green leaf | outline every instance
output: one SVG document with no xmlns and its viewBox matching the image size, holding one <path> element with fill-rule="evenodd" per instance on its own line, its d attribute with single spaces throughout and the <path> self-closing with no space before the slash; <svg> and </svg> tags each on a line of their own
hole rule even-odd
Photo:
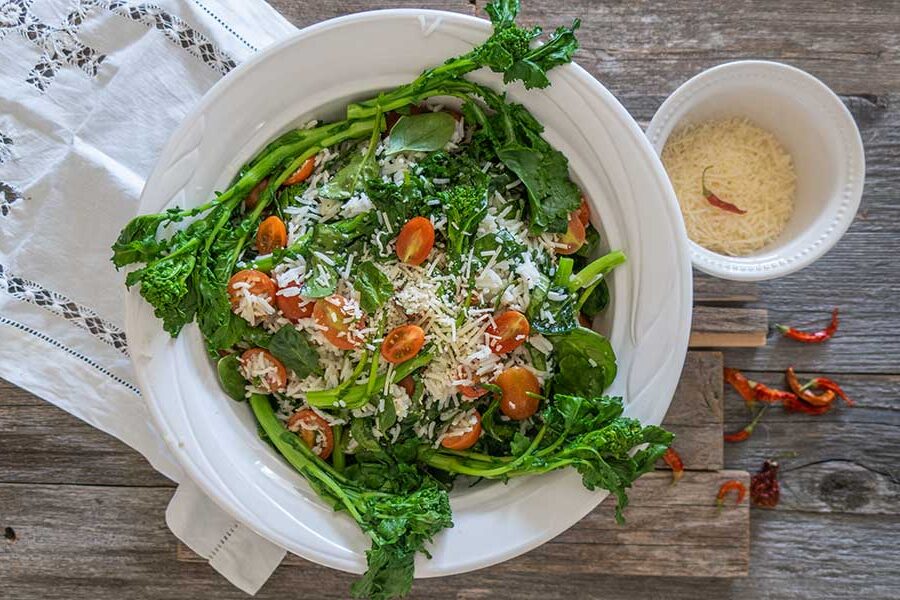
<svg viewBox="0 0 900 600">
<path fill-rule="evenodd" d="M 397 421 L 397 416 L 395 407 L 392 398 L 389 396 L 385 398 L 384 409 L 377 417 L 377 427 L 382 433 L 386 433 Z"/>
<path fill-rule="evenodd" d="M 113 253 L 112 261 L 117 268 L 137 262 L 147 262 L 157 257 L 162 250 L 166 247 L 165 243 L 156 240 L 156 234 L 160 224 L 167 220 L 168 216 L 166 213 L 159 214 L 141 215 L 131 220 L 121 232 L 112 247 Z"/>
<path fill-rule="evenodd" d="M 366 261 L 359 264 L 356 271 L 356 277 L 353 283 L 354 288 L 360 293 L 360 306 L 366 313 L 373 314 L 383 306 L 392 296 L 394 292 L 394 288 L 387 276 L 371 261 Z"/>
<path fill-rule="evenodd" d="M 450 141 L 455 130 L 456 125 L 454 117 L 446 112 L 427 112 L 418 115 L 402 116 L 391 130 L 388 144 L 384 154 L 389 155 L 407 151 L 413 151 L 428 152 L 440 150 Z"/>
<path fill-rule="evenodd" d="M 532 439 L 524 435 L 520 432 L 516 431 L 510 444 L 510 455 L 517 456 L 524 454 L 528 449 L 532 443 Z"/>
<path fill-rule="evenodd" d="M 354 193 L 363 188 L 365 181 L 369 179 L 378 178 L 380 174 L 379 167 L 368 151 L 364 154 L 355 154 L 346 165 L 339 170 L 319 191 L 319 195 L 331 199 L 343 200 L 350 198 Z"/>
<path fill-rule="evenodd" d="M 601 280 L 589 292 L 580 310 L 591 320 L 597 315 L 603 311 L 609 303 L 609 291 L 608 286 L 605 280 Z"/>
<path fill-rule="evenodd" d="M 291 325 L 284 325 L 272 336 L 268 350 L 299 378 L 304 378 L 313 373 L 320 373 L 319 357 L 317 352 L 310 344 L 307 334 L 299 331 Z"/>
<path fill-rule="evenodd" d="M 617 370 L 615 354 L 608 340 L 598 332 L 582 327 L 578 327 L 563 335 L 548 336 L 554 347 L 557 365 L 557 373 L 553 380 L 554 392 L 558 394 L 566 394 L 585 397 L 599 397 L 615 378 Z"/>
<path fill-rule="evenodd" d="M 577 186 L 570 180 L 568 172 L 568 162 L 562 154 L 548 146 L 537 148 L 529 148 L 517 143 L 511 143 L 497 150 L 497 154 L 501 161 L 521 179 L 528 191 L 530 227 L 534 231 L 564 232 L 567 227 L 569 214 L 580 206 L 581 195 Z"/>
<path fill-rule="evenodd" d="M 239 368 L 239 355 L 235 353 L 229 354 L 219 359 L 217 363 L 217 370 L 221 386 L 228 396 L 237 401 L 245 401 L 246 382 L 245 378 L 241 375 Z"/>
<path fill-rule="evenodd" d="M 306 278 L 301 287 L 300 293 L 304 298 L 315 299 L 326 297 L 333 294 L 338 284 L 338 274 L 335 268 L 320 258 L 314 253 L 308 261 L 308 268 Z"/>
</svg>

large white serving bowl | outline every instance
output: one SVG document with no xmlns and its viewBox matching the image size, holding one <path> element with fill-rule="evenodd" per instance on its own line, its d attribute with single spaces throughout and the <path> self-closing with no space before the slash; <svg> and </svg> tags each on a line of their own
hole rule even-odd
<svg viewBox="0 0 900 600">
<path fill-rule="evenodd" d="M 546 127 L 546 138 L 568 156 L 573 173 L 589 197 L 596 226 L 602 225 L 606 246 L 625 250 L 630 259 L 611 279 L 612 306 L 595 325 L 608 334 L 619 358 L 619 374 L 610 392 L 628 400 L 627 414 L 651 425 L 662 422 L 683 366 L 691 319 L 692 287 L 686 236 L 674 194 L 662 166 L 640 129 L 616 99 L 584 70 L 572 64 L 551 72 L 552 87 L 538 92 L 511 87 L 510 99 L 524 103 Z M 423 69 L 465 52 L 490 34 L 488 22 L 452 13 L 422 10 L 386 10 L 353 15 L 314 25 L 249 60 L 213 87 L 173 135 L 143 190 L 141 213 L 157 212 L 170 205 L 195 206 L 225 187 L 244 162 L 277 134 L 311 118 L 338 118 L 347 102 L 411 80 Z M 266 538 L 309 560 L 346 571 L 363 572 L 368 541 L 351 519 L 325 505 L 298 474 L 258 437 L 255 421 L 247 404 L 233 402 L 222 392 L 196 326 L 188 326 L 176 340 L 164 333 L 150 308 L 134 290 L 127 297 L 127 336 L 142 391 L 168 444 L 188 474 L 219 506 Z M 486 484 L 452 492 L 454 527 L 436 537 L 431 561 L 420 556 L 416 566 L 418 576 L 450 575 L 490 565 L 528 551 L 569 528 L 608 495 L 584 490 L 577 473 L 566 471 L 499 484 Z M 472 78 L 499 88 L 500 76 L 479 72 Z"/>
</svg>

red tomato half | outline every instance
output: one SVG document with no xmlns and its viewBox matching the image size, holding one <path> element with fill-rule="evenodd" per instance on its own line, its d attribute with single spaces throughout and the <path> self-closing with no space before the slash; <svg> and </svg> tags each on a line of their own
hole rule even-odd
<svg viewBox="0 0 900 600">
<path fill-rule="evenodd" d="M 430 219 L 423 217 L 414 217 L 403 226 L 397 238 L 396 245 L 396 253 L 400 261 L 409 264 L 418 265 L 425 261 L 434 245 L 435 237 L 435 231 Z"/>
</svg>

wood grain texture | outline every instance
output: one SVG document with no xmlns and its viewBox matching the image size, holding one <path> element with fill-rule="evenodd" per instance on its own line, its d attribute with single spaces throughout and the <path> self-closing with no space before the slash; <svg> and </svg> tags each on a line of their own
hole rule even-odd
<svg viewBox="0 0 900 600">
<path fill-rule="evenodd" d="M 864 0 L 757 0 L 717 3 L 690 0 L 524 1 L 527 21 L 553 26 L 581 16 L 583 48 L 575 58 L 612 91 L 639 122 L 647 123 L 666 96 L 686 79 L 711 66 L 740 58 L 766 58 L 784 61 L 809 71 L 841 95 L 860 127 L 866 151 L 866 186 L 860 211 L 842 242 L 814 265 L 790 277 L 757 285 L 750 308 L 767 308 L 771 323 L 821 324 L 835 305 L 842 307 L 842 325 L 837 337 L 822 346 L 803 346 L 770 334 L 766 348 L 726 349 L 725 364 L 748 370 L 757 379 L 776 384 L 787 365 L 836 376 L 860 404 L 815 418 L 772 411 L 751 440 L 724 448 L 727 467 L 755 471 L 764 459 L 781 455 L 783 500 L 777 510 L 752 510 L 751 577 L 733 580 L 698 578 L 611 576 L 576 571 L 547 577 L 542 565 L 552 557 L 572 563 L 574 542 L 559 550 L 551 543 L 519 559 L 470 574 L 417 582 L 412 598 L 447 599 L 512 598 L 530 600 L 663 598 L 673 600 L 712 598 L 785 600 L 894 599 L 900 597 L 900 523 L 896 487 L 900 481 L 900 278 L 897 266 L 900 247 L 900 8 L 896 2 Z M 18 600 L 93 599 L 247 598 L 206 565 L 175 561 L 175 540 L 165 527 L 163 514 L 172 489 L 151 487 L 151 469 L 121 444 L 120 452 L 133 455 L 131 470 L 147 472 L 139 487 L 14 484 L 0 485 L 0 527 L 14 526 L 20 537 L 14 545 L 0 539 L 0 595 Z M 345 598 L 353 577 L 308 563 L 305 568 L 280 567 L 256 598 Z M 298 27 L 352 12 L 388 6 L 371 0 L 269 0 Z M 439 8 L 470 14 L 476 10 L 468 0 L 392 0 L 389 6 Z M 10 438 L 0 439 L 0 472 L 34 480 L 20 452 L 14 469 L 6 468 Z M 726 390 L 725 423 L 732 430 L 744 425 L 747 416 L 739 400 Z M 97 477 L 109 464 L 109 458 L 87 453 L 73 478 Z M 0 406 L 39 404 L 39 399 L 0 383 Z M 46 416 L 68 426 L 71 418 L 53 408 Z M 65 469 L 46 470 L 59 483 L 65 483 Z M 40 451 L 34 461 L 62 460 Z M 108 480 L 128 481 L 124 468 Z"/>
<path fill-rule="evenodd" d="M 626 523 L 621 527 L 614 521 L 614 501 L 607 500 L 577 524 L 540 549 L 511 560 L 511 569 L 523 574 L 540 571 L 547 575 L 596 574 L 637 575 L 660 575 L 722 578 L 747 576 L 749 561 L 749 504 L 746 499 L 742 504 L 719 511 L 714 502 L 718 489 L 725 480 L 736 479 L 749 486 L 749 474 L 743 471 L 688 472 L 677 485 L 672 486 L 670 473 L 664 472 L 649 473 L 636 482 L 629 494 L 631 501 L 625 513 Z M 179 560 L 204 561 L 180 543 L 176 555 Z M 285 565 L 307 567 L 311 563 L 290 553 L 284 561 Z M 678 561 L 669 560 L 677 555 Z"/>
<path fill-rule="evenodd" d="M 674 447 L 679 454 L 687 470 L 702 470 L 715 471 L 723 468 L 724 460 L 722 432 L 723 416 L 722 354 L 717 352 L 688 352 L 682 375 L 663 425 L 676 435 Z M 659 468 L 667 468 L 661 460 Z"/>
<path fill-rule="evenodd" d="M 726 303 L 753 302 L 759 300 L 759 285 L 755 282 L 736 282 L 719 279 L 699 272 L 695 270 L 693 274 L 693 297 L 695 303 Z"/>
<path fill-rule="evenodd" d="M 694 306 L 689 346 L 693 348 L 710 347 L 760 347 L 765 345 L 768 331 L 767 313 L 765 309 L 753 308 L 730 308 L 699 306 Z"/>
</svg>

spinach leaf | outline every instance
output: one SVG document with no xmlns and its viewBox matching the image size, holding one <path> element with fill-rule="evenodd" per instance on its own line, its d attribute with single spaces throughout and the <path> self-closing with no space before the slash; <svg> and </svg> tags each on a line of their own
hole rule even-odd
<svg viewBox="0 0 900 600">
<path fill-rule="evenodd" d="M 581 311 L 590 319 L 592 319 L 604 310 L 609 303 L 609 291 L 608 286 L 605 280 L 601 280 L 591 289 L 586 291 L 587 295 L 581 307 Z"/>
<path fill-rule="evenodd" d="M 557 373 L 553 380 L 553 389 L 555 394 L 565 394 L 592 398 L 602 396 L 603 392 L 614 380 L 617 372 L 616 357 L 609 341 L 599 333 L 583 327 L 578 327 L 565 334 L 548 336 L 554 347 L 557 365 Z"/>
<path fill-rule="evenodd" d="M 239 358 L 237 354 L 228 354 L 217 361 L 217 371 L 221 386 L 228 396 L 237 401 L 245 401 L 246 381 L 239 371 Z"/>
<path fill-rule="evenodd" d="M 360 293 L 360 306 L 365 312 L 372 314 L 381 308 L 393 295 L 394 288 L 387 276 L 371 261 L 366 261 L 359 264 L 356 270 L 356 277 L 353 283 L 354 288 Z"/>
<path fill-rule="evenodd" d="M 304 378 L 313 373 L 321 373 L 318 352 L 311 346 L 307 334 L 299 331 L 291 325 L 284 325 L 272 336 L 269 346 L 269 351 L 299 378 Z"/>
<path fill-rule="evenodd" d="M 405 151 L 417 151 L 426 152 L 440 150 L 451 140 L 456 124 L 453 116 L 445 112 L 427 112 L 418 115 L 402 116 L 391 129 L 389 141 L 385 153 L 389 155 Z"/>
<path fill-rule="evenodd" d="M 342 200 L 350 198 L 356 191 L 362 188 L 366 180 L 379 177 L 380 170 L 371 153 L 367 152 L 366 154 L 355 154 L 348 163 L 337 172 L 319 191 L 319 195 L 331 199 Z"/>
<path fill-rule="evenodd" d="M 304 297 L 316 299 L 326 297 L 334 293 L 338 283 L 338 274 L 333 265 L 329 264 L 316 254 L 312 254 L 308 261 L 307 273 L 305 280 L 302 285 L 300 294 Z"/>
<path fill-rule="evenodd" d="M 377 415 L 377 427 L 382 433 L 386 433 L 397 421 L 397 416 L 395 407 L 391 396 L 386 396 L 384 403 L 384 410 Z"/>
<path fill-rule="evenodd" d="M 517 241 L 513 235 L 506 229 L 499 229 L 495 232 L 486 234 L 476 239 L 474 246 L 475 250 L 475 256 L 480 257 L 483 252 L 498 251 L 497 261 L 508 260 L 520 256 L 526 251 L 526 247 Z"/>
</svg>

